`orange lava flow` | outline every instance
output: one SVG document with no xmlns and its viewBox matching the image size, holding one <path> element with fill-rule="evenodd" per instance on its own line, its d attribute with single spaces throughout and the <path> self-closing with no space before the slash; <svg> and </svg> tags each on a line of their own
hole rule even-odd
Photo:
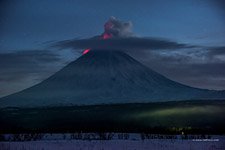
<svg viewBox="0 0 225 150">
<path fill-rule="evenodd" d="M 83 51 L 83 55 L 87 54 L 90 50 L 91 49 L 86 49 Z"/>
</svg>

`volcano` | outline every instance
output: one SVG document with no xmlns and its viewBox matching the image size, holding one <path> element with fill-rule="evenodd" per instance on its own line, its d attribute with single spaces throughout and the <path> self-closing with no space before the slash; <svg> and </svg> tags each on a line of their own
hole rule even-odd
<svg viewBox="0 0 225 150">
<path fill-rule="evenodd" d="M 141 103 L 156 102 L 169 101 L 210 99 L 221 99 L 225 98 L 225 91 L 217 91 L 200 89 L 187 86 L 176 82 L 169 79 L 145 66 L 125 53 L 120 51 L 93 50 L 83 55 L 63 68 L 47 79 L 34 86 L 17 93 L 5 97 L 0 99 L 0 107 L 35 107 L 58 106 L 86 105 L 105 104 L 132 103 Z"/>
</svg>

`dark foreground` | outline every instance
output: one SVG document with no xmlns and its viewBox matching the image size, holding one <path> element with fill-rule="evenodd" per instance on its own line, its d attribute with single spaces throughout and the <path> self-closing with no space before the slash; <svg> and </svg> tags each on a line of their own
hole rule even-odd
<svg viewBox="0 0 225 150">
<path fill-rule="evenodd" d="M 0 109 L 0 133 L 37 133 L 82 132 L 139 132 L 146 133 L 169 134 L 216 134 L 218 135 L 225 134 L 225 101 L 220 100 L 216 101 L 194 101 L 172 102 L 137 104 L 126 104 L 104 105 L 82 106 L 55 107 L 41 108 L 28 108 L 24 109 L 14 108 L 10 108 Z"/>
</svg>

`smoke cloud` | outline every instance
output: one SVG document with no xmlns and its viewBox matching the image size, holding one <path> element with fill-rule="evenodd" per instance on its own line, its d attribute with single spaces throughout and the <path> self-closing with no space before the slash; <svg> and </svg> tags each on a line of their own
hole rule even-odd
<svg viewBox="0 0 225 150">
<path fill-rule="evenodd" d="M 72 49 L 76 50 L 85 49 L 100 50 L 98 49 L 111 50 L 120 50 L 128 52 L 131 51 L 139 51 L 139 52 L 147 50 L 171 49 L 169 50 L 175 49 L 192 48 L 197 47 L 197 46 L 180 43 L 172 41 L 166 39 L 151 37 L 146 38 L 140 37 L 135 36 L 135 35 L 132 31 L 133 26 L 131 22 L 125 22 L 115 18 L 116 17 L 110 17 L 110 18 L 104 25 L 104 32 L 100 35 L 87 39 L 76 39 L 60 41 L 53 44 L 51 47 L 54 47 L 62 49 Z"/>
<path fill-rule="evenodd" d="M 58 42 L 53 45 L 53 47 L 58 47 L 56 48 L 64 49 L 71 48 L 76 50 L 79 49 L 83 49 L 90 48 L 94 50 L 98 50 L 102 49 L 107 50 L 115 50 L 128 51 L 126 52 L 133 51 L 139 51 L 139 52 L 147 50 L 158 50 L 160 49 L 173 50 L 185 48 L 193 48 L 198 46 L 195 46 L 184 44 L 179 43 L 167 40 L 155 38 L 149 38 L 129 37 L 126 38 L 122 37 L 114 37 L 106 40 L 95 38 L 88 39 L 74 40 L 67 40 Z"/>
<path fill-rule="evenodd" d="M 108 21 L 107 21 L 104 26 L 104 30 L 103 37 L 105 34 L 110 35 L 113 37 L 130 37 L 134 36 L 134 33 L 132 31 L 132 22 L 128 21 L 130 22 L 124 22 L 112 16 L 113 17 L 110 17 Z"/>
</svg>

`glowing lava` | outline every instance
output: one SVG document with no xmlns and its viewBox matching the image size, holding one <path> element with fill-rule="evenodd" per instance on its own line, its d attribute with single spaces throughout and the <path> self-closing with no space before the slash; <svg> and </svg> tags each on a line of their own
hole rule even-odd
<svg viewBox="0 0 225 150">
<path fill-rule="evenodd" d="M 91 49 L 86 49 L 83 51 L 83 55 L 87 54 L 90 50 Z"/>
<path fill-rule="evenodd" d="M 113 37 L 114 36 L 110 33 L 108 33 L 105 31 L 100 37 L 100 39 L 104 39 L 102 40 L 108 39 Z M 104 26 L 106 31 L 106 29 L 109 29 L 113 27 L 113 24 L 111 23 L 106 23 Z M 87 54 L 91 49 L 92 48 L 87 48 L 89 49 L 85 49 L 83 52 L 83 55 Z"/>
<path fill-rule="evenodd" d="M 112 34 L 108 33 L 104 33 L 102 37 L 104 39 L 108 39 L 112 37 Z"/>
</svg>

